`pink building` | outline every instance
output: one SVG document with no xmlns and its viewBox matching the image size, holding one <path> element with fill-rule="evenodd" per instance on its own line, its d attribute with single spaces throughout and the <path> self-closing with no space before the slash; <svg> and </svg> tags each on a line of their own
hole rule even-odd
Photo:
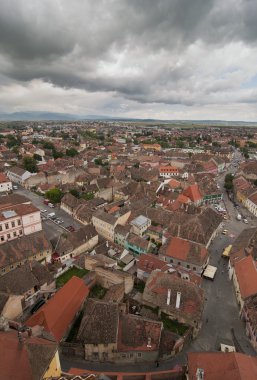
<svg viewBox="0 0 257 380">
<path fill-rule="evenodd" d="M 41 221 L 40 212 L 34 205 L 30 204 L 17 204 L 19 205 L 10 206 L 0 209 L 0 245 L 6 242 L 17 238 L 24 235 L 28 235 L 42 230 L 42 226 Z"/>
</svg>

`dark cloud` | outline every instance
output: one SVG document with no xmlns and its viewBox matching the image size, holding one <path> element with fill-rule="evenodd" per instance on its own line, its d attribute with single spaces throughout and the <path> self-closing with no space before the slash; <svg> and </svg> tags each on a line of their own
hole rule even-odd
<svg viewBox="0 0 257 380">
<path fill-rule="evenodd" d="M 75 88 L 93 93 L 98 92 L 109 93 L 115 97 L 114 104 L 118 96 L 126 100 L 149 104 L 178 104 L 188 106 L 226 101 L 235 102 L 252 97 L 250 91 L 236 97 L 235 90 L 241 91 L 243 82 L 250 82 L 256 73 L 254 62 L 257 57 L 257 25 L 256 21 L 257 5 L 256 0 L 108 0 L 88 1 L 84 0 L 32 0 L 2 0 L 0 16 L 0 83 L 5 84 L 9 81 L 17 81 L 25 84 L 36 79 L 67 90 Z"/>
</svg>

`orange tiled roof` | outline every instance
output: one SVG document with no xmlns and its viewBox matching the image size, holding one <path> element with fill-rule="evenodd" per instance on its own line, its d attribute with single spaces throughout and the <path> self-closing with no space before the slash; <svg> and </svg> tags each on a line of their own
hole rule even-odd
<svg viewBox="0 0 257 380">
<path fill-rule="evenodd" d="M 243 299 L 247 298 L 253 295 L 257 294 L 257 272 L 256 265 L 253 258 L 250 255 L 235 263 L 235 271 L 236 275 L 239 285 L 241 295 Z"/>
<path fill-rule="evenodd" d="M 26 325 L 32 327 L 38 325 L 43 326 L 45 330 L 51 333 L 57 341 L 61 340 L 70 324 L 79 310 L 82 304 L 89 293 L 89 288 L 84 284 L 83 280 L 75 276 L 73 276 L 43 307 L 26 321 Z"/>
<path fill-rule="evenodd" d="M 198 201 L 202 199 L 202 194 L 201 196 L 200 190 L 198 186 L 198 184 L 195 184 L 191 185 L 184 190 L 183 194 L 190 198 L 192 202 L 194 202 Z"/>
<path fill-rule="evenodd" d="M 244 354 L 232 352 L 230 353 L 206 352 L 202 353 L 190 352 L 188 355 L 188 370 L 189 380 L 196 379 L 196 372 L 198 367 L 204 370 L 204 379 L 209 380 L 215 380 L 219 379 L 230 380 L 253 380 L 257 379 L 257 358 L 249 356 Z"/>
</svg>

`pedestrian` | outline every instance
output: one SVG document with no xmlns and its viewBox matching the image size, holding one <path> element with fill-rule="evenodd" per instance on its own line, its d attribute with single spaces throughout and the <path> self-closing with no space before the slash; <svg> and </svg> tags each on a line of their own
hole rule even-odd
<svg viewBox="0 0 257 380">
<path fill-rule="evenodd" d="M 156 361 L 155 364 L 156 362 L 156 367 L 159 367 L 159 361 L 157 359 Z"/>
</svg>

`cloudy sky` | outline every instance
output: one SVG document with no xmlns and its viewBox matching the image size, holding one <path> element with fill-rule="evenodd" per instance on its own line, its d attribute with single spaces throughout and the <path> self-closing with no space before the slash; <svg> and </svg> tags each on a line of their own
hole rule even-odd
<svg viewBox="0 0 257 380">
<path fill-rule="evenodd" d="M 40 111 L 69 113 L 83 115 L 105 115 L 148 118 L 173 119 L 216 119 L 257 121 L 257 0 L 251 0 L 32 0 L 0 0 L 0 112 Z"/>
</svg>

